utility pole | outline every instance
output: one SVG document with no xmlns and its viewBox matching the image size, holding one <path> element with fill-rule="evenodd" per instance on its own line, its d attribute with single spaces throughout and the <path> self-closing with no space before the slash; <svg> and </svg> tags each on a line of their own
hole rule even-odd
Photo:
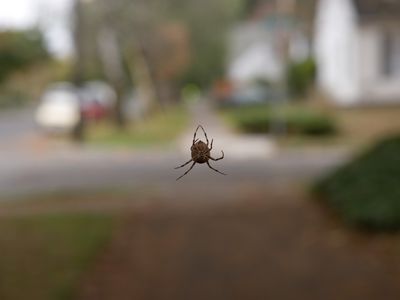
<svg viewBox="0 0 400 300">
<path fill-rule="evenodd" d="M 85 72 L 85 64 L 84 60 L 85 52 L 85 24 L 84 17 L 83 4 L 81 0 L 75 0 L 73 7 L 73 36 L 75 52 L 74 55 L 72 81 L 78 86 L 82 85 L 84 80 Z"/>
<path fill-rule="evenodd" d="M 283 95 L 276 103 L 273 109 L 273 113 L 274 115 L 272 123 L 272 133 L 278 137 L 287 133 L 287 125 L 285 121 L 285 113 L 284 109 L 288 102 L 287 81 L 287 70 L 289 62 L 290 32 L 291 28 L 290 29 L 289 18 L 293 17 L 295 8 L 296 0 L 275 0 L 274 18 L 275 22 L 274 30 L 275 42 L 279 50 L 280 58 L 282 65 L 282 70 L 281 79 L 279 83 L 279 88 Z"/>
</svg>

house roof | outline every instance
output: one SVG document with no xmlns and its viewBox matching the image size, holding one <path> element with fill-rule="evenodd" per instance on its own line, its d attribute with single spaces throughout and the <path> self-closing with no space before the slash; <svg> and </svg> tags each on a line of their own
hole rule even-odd
<svg viewBox="0 0 400 300">
<path fill-rule="evenodd" d="M 392 20 L 393 19 L 400 19 L 400 0 L 354 0 L 355 5 L 359 14 L 361 18 L 383 19 L 387 20 L 388 19 Z"/>
</svg>

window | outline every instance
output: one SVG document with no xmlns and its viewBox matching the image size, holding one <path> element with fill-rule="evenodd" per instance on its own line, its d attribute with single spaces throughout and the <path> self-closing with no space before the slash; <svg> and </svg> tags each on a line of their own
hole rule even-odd
<svg viewBox="0 0 400 300">
<path fill-rule="evenodd" d="M 383 41 L 383 74 L 388 77 L 400 77 L 400 32 L 396 34 L 388 32 L 384 34 Z"/>
</svg>

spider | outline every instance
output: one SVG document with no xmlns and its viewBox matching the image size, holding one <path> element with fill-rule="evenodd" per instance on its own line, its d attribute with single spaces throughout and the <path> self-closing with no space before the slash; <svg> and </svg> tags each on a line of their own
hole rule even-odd
<svg viewBox="0 0 400 300">
<path fill-rule="evenodd" d="M 224 158 L 224 153 L 222 150 L 222 156 L 216 159 L 210 156 L 210 152 L 212 149 L 213 143 L 213 139 L 211 140 L 210 149 L 209 146 L 209 141 L 206 133 L 204 128 L 199 124 L 194 134 L 191 149 L 191 159 L 187 162 L 175 168 L 176 169 L 182 168 L 188 164 L 193 161 L 193 163 L 189 169 L 182 175 L 175 180 L 178 180 L 187 174 L 193 168 L 196 163 L 202 164 L 207 162 L 208 167 L 217 172 L 223 175 L 227 175 L 221 172 L 214 168 L 209 164 L 209 159 L 216 161 L 220 160 Z M 207 144 L 200 140 L 196 139 L 196 135 L 199 128 L 201 128 L 206 138 Z"/>
</svg>

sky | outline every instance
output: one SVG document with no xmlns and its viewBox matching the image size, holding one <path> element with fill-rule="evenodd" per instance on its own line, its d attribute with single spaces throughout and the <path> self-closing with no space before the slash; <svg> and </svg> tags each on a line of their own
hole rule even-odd
<svg viewBox="0 0 400 300">
<path fill-rule="evenodd" d="M 65 57 L 71 54 L 73 50 L 71 34 L 70 33 L 70 10 L 74 0 L 0 0 L 2 3 L 0 10 L 0 30 L 9 29 L 22 29 L 31 27 L 36 25 L 43 29 L 49 49 L 53 53 L 59 57 Z"/>
</svg>

